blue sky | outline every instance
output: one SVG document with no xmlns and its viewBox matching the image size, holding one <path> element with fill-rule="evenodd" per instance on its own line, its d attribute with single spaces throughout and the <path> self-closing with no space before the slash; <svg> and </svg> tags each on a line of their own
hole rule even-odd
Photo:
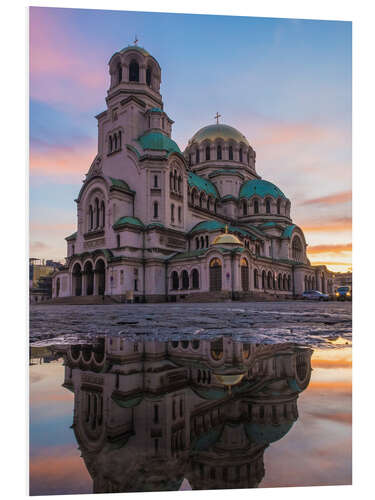
<svg viewBox="0 0 375 500">
<path fill-rule="evenodd" d="M 193 134 L 201 127 L 214 122 L 213 117 L 217 110 L 222 116 L 222 121 L 235 127 L 245 134 L 257 153 L 257 169 L 261 176 L 274 182 L 292 199 L 292 216 L 304 229 L 312 247 L 344 245 L 346 250 L 336 249 L 336 262 L 348 260 L 347 247 L 351 242 L 351 129 L 351 23 L 346 22 L 197 15 L 166 14 L 45 8 L 30 8 L 30 70 L 31 252 L 33 256 L 62 258 L 65 254 L 64 237 L 75 229 L 75 196 L 95 154 L 97 128 L 94 116 L 105 108 L 105 97 L 109 81 L 107 64 L 112 54 L 131 43 L 136 33 L 139 41 L 158 61 L 162 69 L 162 93 L 166 112 L 174 119 L 173 137 L 182 149 Z M 331 262 L 334 256 L 316 254 L 314 258 Z"/>
</svg>

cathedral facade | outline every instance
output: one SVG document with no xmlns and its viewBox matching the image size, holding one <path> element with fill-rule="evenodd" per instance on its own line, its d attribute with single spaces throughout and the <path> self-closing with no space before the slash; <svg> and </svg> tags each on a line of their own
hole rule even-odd
<svg viewBox="0 0 375 500">
<path fill-rule="evenodd" d="M 211 300 L 294 297 L 311 288 L 332 294 L 332 277 L 324 266 L 311 266 L 306 254 L 307 246 L 303 232 L 291 219 L 291 200 L 273 183 L 261 178 L 256 169 L 256 154 L 245 136 L 233 127 L 218 122 L 203 128 L 193 135 L 183 152 L 171 137 L 173 121 L 165 112 L 160 92 L 161 69 L 156 59 L 141 47 L 134 45 L 115 53 L 109 61 L 110 85 L 106 99 L 106 110 L 96 116 L 98 124 L 98 152 L 88 171 L 77 198 L 77 232 L 67 237 L 67 264 L 53 276 L 53 298 L 111 296 L 115 300 L 133 300 L 139 302 Z"/>
</svg>

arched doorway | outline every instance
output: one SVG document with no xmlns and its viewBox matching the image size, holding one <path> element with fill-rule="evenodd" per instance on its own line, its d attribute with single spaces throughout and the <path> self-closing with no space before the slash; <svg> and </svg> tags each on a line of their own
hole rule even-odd
<svg viewBox="0 0 375 500">
<path fill-rule="evenodd" d="M 262 289 L 265 289 L 266 287 L 266 273 L 264 269 L 262 272 Z"/>
<path fill-rule="evenodd" d="M 241 258 L 240 267 L 241 265 L 241 286 L 243 291 L 248 291 L 249 289 L 249 269 L 248 262 L 245 258 Z"/>
<path fill-rule="evenodd" d="M 267 275 L 267 288 L 272 289 L 273 287 L 273 276 L 270 270 Z"/>
<path fill-rule="evenodd" d="M 85 265 L 84 268 L 84 272 L 86 279 L 86 295 L 93 295 L 94 291 L 94 273 L 92 264 L 89 260 Z"/>
<path fill-rule="evenodd" d="M 182 289 L 186 289 L 185 290 L 189 288 L 189 276 L 187 271 L 185 270 L 183 270 L 181 276 L 182 285 Z"/>
<path fill-rule="evenodd" d="M 221 261 L 217 258 L 215 258 L 210 261 L 209 279 L 210 283 L 210 291 L 221 291 L 222 287 L 222 268 Z"/>
<path fill-rule="evenodd" d="M 97 294 L 100 295 L 104 295 L 105 293 L 105 264 L 103 260 L 100 259 L 96 262 L 95 269 L 97 284 Z"/>
<path fill-rule="evenodd" d="M 193 269 L 192 274 L 192 288 L 194 289 L 198 289 L 199 287 L 199 271 L 197 269 Z"/>
<path fill-rule="evenodd" d="M 178 290 L 179 288 L 179 277 L 177 272 L 175 271 L 173 271 L 171 275 L 171 286 L 172 290 Z"/>
<path fill-rule="evenodd" d="M 75 296 L 81 296 L 82 294 L 82 274 L 81 265 L 78 263 L 76 263 L 73 268 L 72 273 L 72 278 L 73 282 L 72 285 L 73 291 Z"/>
<path fill-rule="evenodd" d="M 57 278 L 56 283 L 56 297 L 59 297 L 60 289 L 60 278 Z"/>
</svg>

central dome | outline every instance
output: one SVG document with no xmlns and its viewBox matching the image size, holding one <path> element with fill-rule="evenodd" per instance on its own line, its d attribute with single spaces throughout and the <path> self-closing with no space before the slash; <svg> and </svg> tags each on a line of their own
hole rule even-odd
<svg viewBox="0 0 375 500">
<path fill-rule="evenodd" d="M 213 124 L 202 128 L 193 136 L 189 142 L 190 145 L 195 142 L 199 143 L 205 140 L 215 141 L 217 139 L 221 138 L 225 141 L 231 139 L 239 143 L 243 143 L 250 146 L 248 141 L 244 135 L 236 129 L 230 126 L 223 124 Z"/>
</svg>

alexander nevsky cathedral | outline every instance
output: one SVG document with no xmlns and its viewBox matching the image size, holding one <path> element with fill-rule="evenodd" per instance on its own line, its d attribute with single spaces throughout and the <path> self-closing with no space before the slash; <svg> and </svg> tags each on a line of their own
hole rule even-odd
<svg viewBox="0 0 375 500">
<path fill-rule="evenodd" d="M 129 298 L 137 302 L 197 301 L 294 297 L 311 288 L 332 294 L 332 274 L 323 266 L 311 266 L 306 254 L 307 246 L 303 232 L 291 219 L 291 203 L 286 194 L 271 182 L 260 177 L 256 169 L 256 154 L 245 136 L 235 128 L 221 123 L 217 114 L 216 123 L 203 127 L 192 136 L 183 152 L 172 138 L 173 120 L 166 114 L 160 92 L 161 69 L 155 58 L 136 44 L 115 53 L 109 61 L 110 87 L 107 93 L 105 111 L 96 116 L 98 124 L 98 150 L 77 197 L 77 232 L 67 237 L 67 264 L 53 276 L 53 298 L 74 297 L 77 302 L 89 302 L 99 296 L 112 296 L 113 300 L 124 301 Z"/>
</svg>

